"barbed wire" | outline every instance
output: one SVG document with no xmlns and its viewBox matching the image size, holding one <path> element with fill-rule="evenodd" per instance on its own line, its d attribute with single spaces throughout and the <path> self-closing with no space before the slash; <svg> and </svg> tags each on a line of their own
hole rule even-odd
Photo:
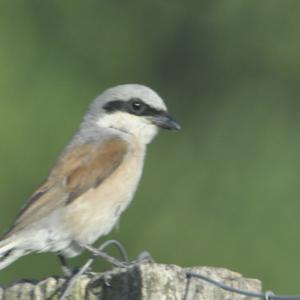
<svg viewBox="0 0 300 300">
<path fill-rule="evenodd" d="M 290 296 L 286 295 L 277 295 L 270 291 L 262 292 L 257 292 L 245 290 L 240 289 L 229 286 L 222 282 L 213 279 L 205 275 L 194 272 L 186 272 L 186 276 L 188 281 L 184 298 L 184 300 L 187 300 L 190 284 L 191 278 L 195 278 L 200 279 L 218 287 L 229 292 L 231 292 L 242 295 L 250 297 L 255 298 L 266 300 L 300 300 L 300 295 L 294 295 Z"/>
</svg>

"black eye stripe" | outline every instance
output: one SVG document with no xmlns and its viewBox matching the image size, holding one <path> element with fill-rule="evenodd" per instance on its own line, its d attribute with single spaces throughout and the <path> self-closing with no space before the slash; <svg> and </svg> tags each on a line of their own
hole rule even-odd
<svg viewBox="0 0 300 300">
<path fill-rule="evenodd" d="M 119 100 L 115 100 L 105 104 L 105 105 L 103 108 L 107 111 L 105 112 L 112 113 L 118 111 L 129 112 L 127 113 L 136 114 L 130 110 L 130 104 L 132 101 L 133 100 L 125 101 Z M 145 107 L 143 111 L 144 112 L 137 114 L 140 116 L 148 116 L 161 115 L 165 114 L 165 111 L 156 109 L 146 104 L 140 100 L 140 101 Z"/>
<path fill-rule="evenodd" d="M 105 104 L 103 108 L 109 113 L 112 113 L 116 111 L 124 111 L 124 102 L 120 100 L 114 100 L 116 101 L 112 101 Z"/>
</svg>

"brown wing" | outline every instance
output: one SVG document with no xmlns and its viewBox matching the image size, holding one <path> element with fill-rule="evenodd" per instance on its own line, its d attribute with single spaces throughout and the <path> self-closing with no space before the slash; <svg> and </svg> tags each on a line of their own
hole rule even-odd
<svg viewBox="0 0 300 300">
<path fill-rule="evenodd" d="M 21 211 L 13 226 L 6 235 L 7 236 L 44 217 L 56 209 L 64 205 L 67 205 L 75 200 L 86 191 L 99 185 L 112 173 L 116 170 L 123 160 L 128 150 L 128 146 L 126 142 L 119 138 L 112 138 L 99 145 L 89 144 L 85 144 L 70 150 L 62 155 L 54 167 L 45 183 L 41 185 Z"/>
</svg>

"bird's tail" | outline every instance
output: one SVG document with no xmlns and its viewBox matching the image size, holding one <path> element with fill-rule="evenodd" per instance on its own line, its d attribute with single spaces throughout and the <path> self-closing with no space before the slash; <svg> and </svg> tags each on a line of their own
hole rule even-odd
<svg viewBox="0 0 300 300">
<path fill-rule="evenodd" d="M 19 248 L 18 249 L 18 244 L 15 239 L 10 238 L 6 238 L 6 239 L 0 241 L 0 270 L 3 269 L 16 260 L 20 257 L 26 254 L 26 251 Z"/>
</svg>

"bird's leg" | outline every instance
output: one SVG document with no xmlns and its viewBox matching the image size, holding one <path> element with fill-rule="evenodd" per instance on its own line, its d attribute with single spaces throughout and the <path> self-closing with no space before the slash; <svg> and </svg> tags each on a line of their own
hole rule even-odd
<svg viewBox="0 0 300 300">
<path fill-rule="evenodd" d="M 66 277 L 71 277 L 73 273 L 73 271 L 68 265 L 66 260 L 64 256 L 60 254 L 57 255 L 57 256 L 61 264 L 61 267 L 63 272 Z"/>
</svg>

